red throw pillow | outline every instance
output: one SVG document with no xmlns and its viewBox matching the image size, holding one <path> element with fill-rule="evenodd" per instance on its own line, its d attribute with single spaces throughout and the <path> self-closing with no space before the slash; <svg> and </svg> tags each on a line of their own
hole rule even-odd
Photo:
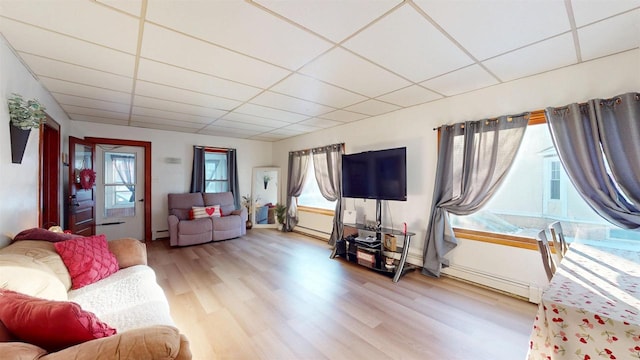
<svg viewBox="0 0 640 360">
<path fill-rule="evenodd" d="M 62 259 L 70 274 L 72 283 L 72 289 L 77 289 L 93 283 L 114 273 L 119 269 L 118 262 L 114 254 L 109 251 L 105 235 L 104 234 L 87 237 L 82 237 L 55 243 L 54 244 L 56 250 Z"/>
<path fill-rule="evenodd" d="M 0 290 L 0 318 L 11 334 L 21 341 L 33 344 L 52 352 L 87 341 L 116 334 L 116 330 L 103 323 L 93 313 L 82 310 L 77 303 L 62 301 L 52 301 L 38 298 L 7 290 Z"/>
<path fill-rule="evenodd" d="M 74 238 L 81 237 L 77 235 L 62 233 L 58 233 L 50 231 L 45 229 L 39 228 L 33 228 L 24 230 L 19 233 L 14 237 L 13 241 L 26 240 L 42 240 L 52 242 L 57 242 L 67 240 Z"/>
</svg>

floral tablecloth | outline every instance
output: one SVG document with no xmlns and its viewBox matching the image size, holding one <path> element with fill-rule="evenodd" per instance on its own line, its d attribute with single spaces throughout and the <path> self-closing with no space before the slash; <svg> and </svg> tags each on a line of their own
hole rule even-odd
<svg viewBox="0 0 640 360">
<path fill-rule="evenodd" d="M 640 359 L 640 245 L 637 251 L 619 249 L 603 246 L 573 243 L 548 286 L 543 292 L 530 340 L 528 360 L 549 359 Z"/>
</svg>

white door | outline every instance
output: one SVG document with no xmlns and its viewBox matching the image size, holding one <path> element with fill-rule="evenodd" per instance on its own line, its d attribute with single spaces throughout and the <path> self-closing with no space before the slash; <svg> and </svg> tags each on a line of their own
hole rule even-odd
<svg viewBox="0 0 640 360">
<path fill-rule="evenodd" d="M 112 240 L 124 237 L 132 237 L 138 239 L 144 239 L 144 171 L 144 149 L 140 147 L 96 144 L 96 182 L 97 186 L 96 207 L 96 234 L 105 234 L 108 240 Z"/>
</svg>

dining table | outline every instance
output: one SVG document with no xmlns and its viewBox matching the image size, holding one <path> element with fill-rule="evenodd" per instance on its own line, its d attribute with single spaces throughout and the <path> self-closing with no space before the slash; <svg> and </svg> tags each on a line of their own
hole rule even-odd
<svg viewBox="0 0 640 360">
<path fill-rule="evenodd" d="M 535 360 L 578 359 L 582 360 L 599 359 L 640 359 L 640 243 L 636 244 L 629 242 L 623 248 L 602 242 L 594 242 L 585 243 L 575 242 L 571 244 L 548 285 L 543 291 L 530 338 L 527 360 Z"/>
</svg>

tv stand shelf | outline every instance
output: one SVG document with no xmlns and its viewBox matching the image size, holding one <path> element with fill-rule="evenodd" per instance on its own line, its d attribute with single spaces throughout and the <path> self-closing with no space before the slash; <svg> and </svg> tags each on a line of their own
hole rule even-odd
<svg viewBox="0 0 640 360">
<path fill-rule="evenodd" d="M 406 232 L 389 228 L 373 228 L 360 224 L 343 224 L 345 226 L 376 233 L 377 240 L 381 240 L 379 245 L 372 247 L 358 243 L 352 238 L 346 238 L 339 241 L 332 252 L 331 257 L 341 256 L 349 261 L 356 262 L 373 270 L 393 276 L 393 282 L 398 282 L 403 275 L 412 270 L 416 269 L 416 266 L 406 263 L 411 237 L 416 233 Z M 396 250 L 385 249 L 383 238 L 386 235 L 400 236 L 403 239 L 402 246 L 396 246 Z M 358 258 L 359 253 L 365 259 L 369 258 L 373 260 L 371 263 L 361 263 Z M 386 266 L 387 258 L 393 258 L 393 267 L 390 268 Z M 400 254 L 399 260 L 396 254 Z"/>
</svg>

